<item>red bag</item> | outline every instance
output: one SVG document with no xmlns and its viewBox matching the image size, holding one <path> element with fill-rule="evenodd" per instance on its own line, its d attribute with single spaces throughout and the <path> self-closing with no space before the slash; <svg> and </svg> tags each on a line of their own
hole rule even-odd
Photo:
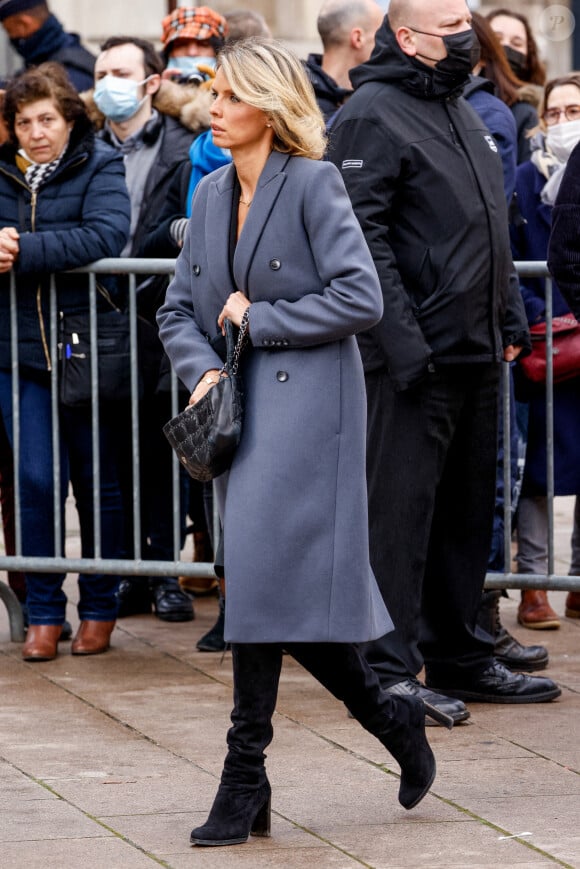
<svg viewBox="0 0 580 869">
<path fill-rule="evenodd" d="M 555 384 L 580 375 L 580 324 L 572 314 L 568 314 L 553 318 L 552 328 L 553 340 L 553 378 Z M 532 326 L 530 330 L 532 341 L 532 354 L 520 360 L 520 365 L 526 377 L 536 383 L 545 383 L 547 366 L 546 357 L 546 322 Z"/>
</svg>

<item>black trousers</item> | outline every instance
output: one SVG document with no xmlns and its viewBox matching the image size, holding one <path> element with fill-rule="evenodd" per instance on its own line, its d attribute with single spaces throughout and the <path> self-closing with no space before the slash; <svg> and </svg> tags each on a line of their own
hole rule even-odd
<svg viewBox="0 0 580 869">
<path fill-rule="evenodd" d="M 385 687 L 418 674 L 424 663 L 428 674 L 466 670 L 482 670 L 490 661 L 494 648 L 474 629 L 490 550 L 494 507 L 500 365 L 496 364 L 443 365 L 423 383 L 405 392 L 395 392 L 385 371 L 367 374 L 368 428 L 367 472 L 368 480 L 371 565 L 396 628 L 391 634 L 360 647 Z"/>
</svg>

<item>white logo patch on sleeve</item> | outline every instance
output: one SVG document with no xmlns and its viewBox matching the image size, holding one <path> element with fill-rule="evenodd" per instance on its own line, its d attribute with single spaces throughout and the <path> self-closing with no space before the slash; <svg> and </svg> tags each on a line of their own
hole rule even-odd
<svg viewBox="0 0 580 869">
<path fill-rule="evenodd" d="M 363 167 L 365 161 L 361 160 L 350 159 L 342 161 L 341 167 L 343 170 L 348 169 L 359 169 Z"/>
<path fill-rule="evenodd" d="M 493 152 L 498 153 L 498 149 L 497 145 L 495 141 L 491 135 L 485 135 L 484 138 Z"/>
</svg>

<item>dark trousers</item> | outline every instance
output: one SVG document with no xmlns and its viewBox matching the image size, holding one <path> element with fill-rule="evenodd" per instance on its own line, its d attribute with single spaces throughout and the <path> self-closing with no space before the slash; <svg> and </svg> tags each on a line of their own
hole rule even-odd
<svg viewBox="0 0 580 869">
<path fill-rule="evenodd" d="M 368 481 L 371 564 L 396 630 L 361 648 L 385 687 L 418 674 L 424 663 L 428 673 L 453 672 L 456 668 L 482 670 L 489 662 L 494 649 L 474 630 L 486 571 L 493 522 L 500 366 L 496 364 L 445 365 L 416 388 L 396 393 L 385 371 L 367 375 L 368 427 L 367 475 Z"/>
</svg>

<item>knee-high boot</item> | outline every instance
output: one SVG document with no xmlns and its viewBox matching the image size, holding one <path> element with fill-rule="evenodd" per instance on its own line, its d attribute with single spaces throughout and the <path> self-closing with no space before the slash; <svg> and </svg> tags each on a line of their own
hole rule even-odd
<svg viewBox="0 0 580 869">
<path fill-rule="evenodd" d="M 272 718 L 275 708 L 282 661 L 282 648 L 274 644 L 232 644 L 234 691 L 234 707 L 231 715 L 232 725 L 227 736 L 228 749 L 218 791 L 206 824 L 191 831 L 191 844 L 210 846 L 232 845 L 245 842 L 250 834 L 260 836 L 270 836 L 270 809 L 271 789 L 265 771 L 265 749 L 273 737 Z"/>
<path fill-rule="evenodd" d="M 413 809 L 427 793 L 434 780 L 436 772 L 435 758 L 425 735 L 425 708 L 423 702 L 417 697 L 390 694 L 381 687 L 379 680 L 362 655 L 357 645 L 348 644 L 292 644 L 286 647 L 292 656 L 338 699 L 342 701 L 360 724 L 378 739 L 397 761 L 401 769 L 399 801 L 407 809 Z"/>
</svg>

